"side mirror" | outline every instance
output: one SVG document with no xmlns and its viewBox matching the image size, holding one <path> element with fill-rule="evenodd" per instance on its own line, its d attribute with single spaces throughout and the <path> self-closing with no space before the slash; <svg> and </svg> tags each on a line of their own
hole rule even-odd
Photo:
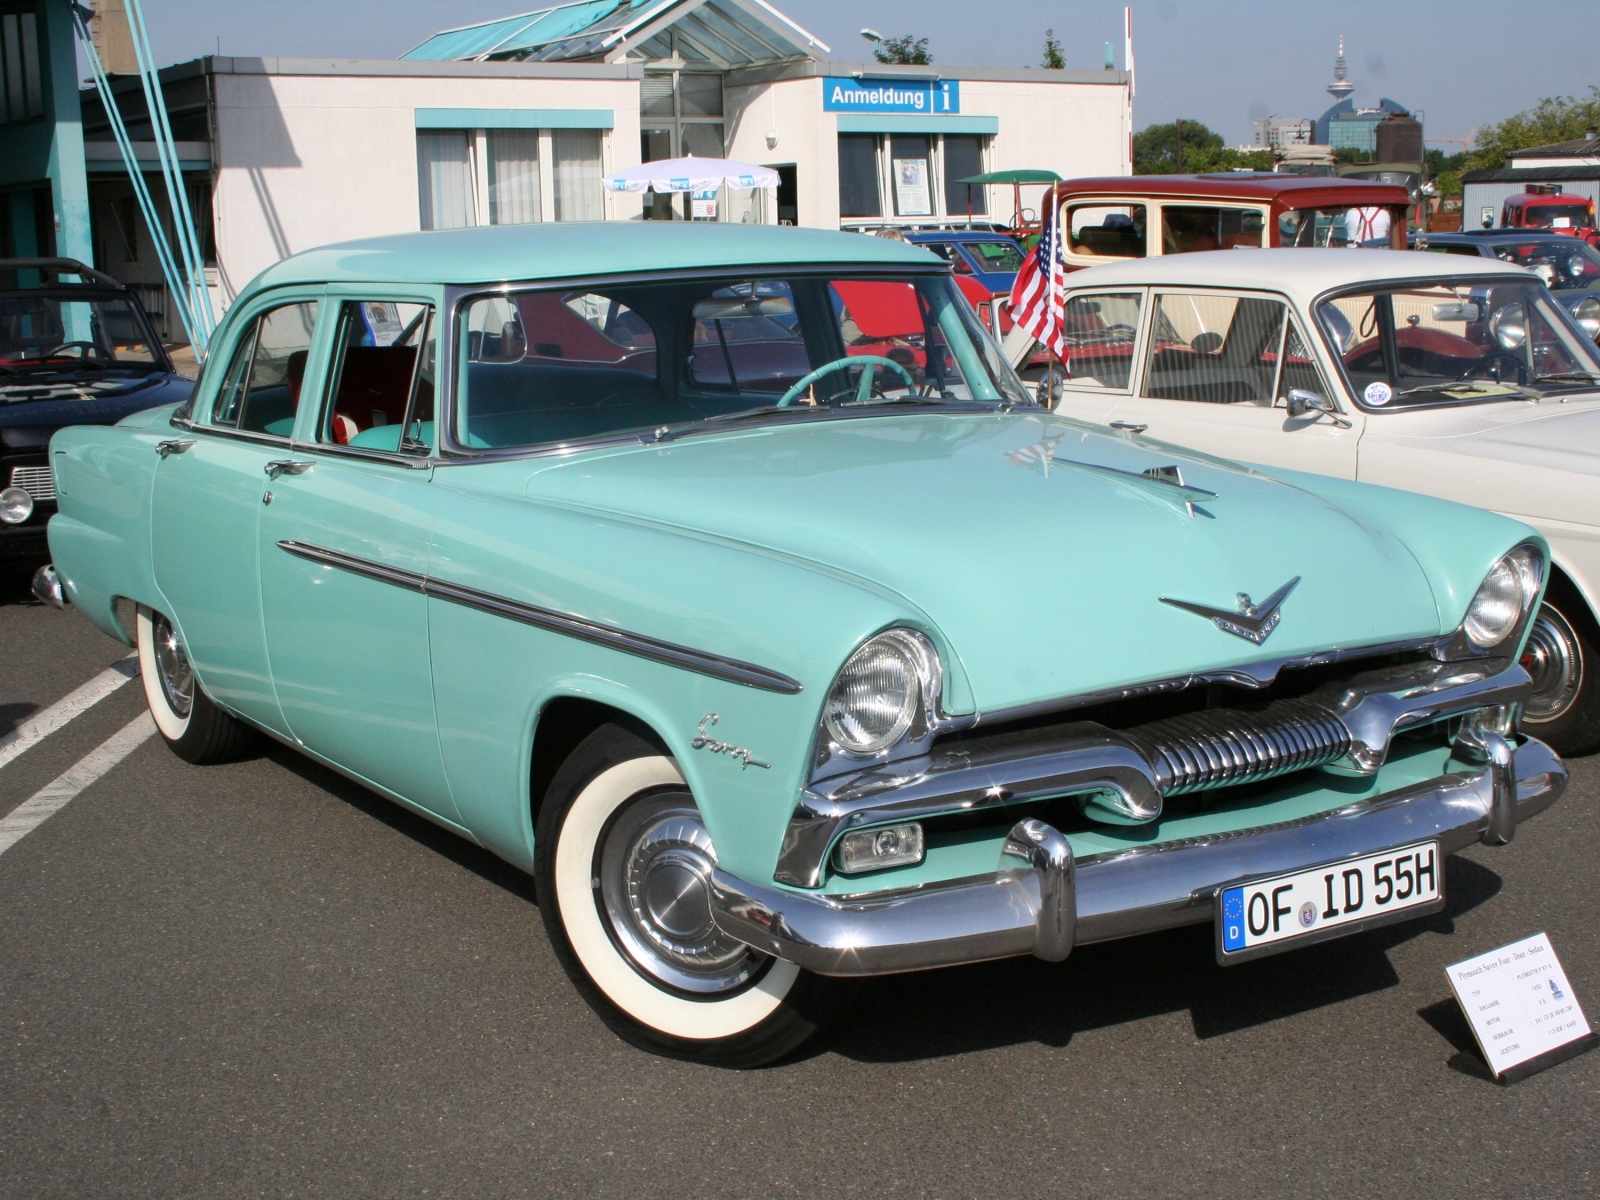
<svg viewBox="0 0 1600 1200">
<path fill-rule="evenodd" d="M 1288 415 L 1292 420 L 1314 415 L 1328 415 L 1339 428 L 1352 428 L 1351 423 L 1340 415 L 1332 402 L 1320 394 L 1305 389 L 1290 389 L 1287 398 Z"/>
</svg>

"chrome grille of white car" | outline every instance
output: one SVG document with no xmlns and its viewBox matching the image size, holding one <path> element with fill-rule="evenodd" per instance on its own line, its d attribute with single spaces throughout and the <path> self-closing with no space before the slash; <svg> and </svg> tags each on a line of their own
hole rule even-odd
<svg viewBox="0 0 1600 1200">
<path fill-rule="evenodd" d="M 56 492 L 50 467 L 46 465 L 38 466 L 16 466 L 11 469 L 10 485 L 24 489 L 37 501 L 48 501 L 56 499 Z"/>
</svg>

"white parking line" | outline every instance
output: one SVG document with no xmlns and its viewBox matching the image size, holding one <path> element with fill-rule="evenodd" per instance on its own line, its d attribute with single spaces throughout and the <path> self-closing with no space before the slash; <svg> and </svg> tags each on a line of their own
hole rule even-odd
<svg viewBox="0 0 1600 1200">
<path fill-rule="evenodd" d="M 4 853 L 120 762 L 157 731 L 154 722 L 147 710 L 133 720 L 53 781 L 41 789 L 0 821 L 0 854 Z"/>
<path fill-rule="evenodd" d="M 0 769 L 52 733 L 118 689 L 138 674 L 137 655 L 128 655 L 56 703 L 0 738 Z"/>
</svg>

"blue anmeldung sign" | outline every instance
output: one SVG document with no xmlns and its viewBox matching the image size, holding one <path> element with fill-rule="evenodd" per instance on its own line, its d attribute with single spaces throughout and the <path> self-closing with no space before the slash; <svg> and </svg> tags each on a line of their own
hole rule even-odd
<svg viewBox="0 0 1600 1200">
<path fill-rule="evenodd" d="M 824 112 L 901 113 L 931 115 L 960 113 L 960 86 L 958 80 L 918 80 L 864 79 L 844 78 L 824 78 Z"/>
</svg>

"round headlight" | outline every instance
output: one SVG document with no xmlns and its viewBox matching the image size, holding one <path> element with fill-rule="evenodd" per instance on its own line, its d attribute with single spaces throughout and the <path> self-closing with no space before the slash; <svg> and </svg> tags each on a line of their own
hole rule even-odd
<svg viewBox="0 0 1600 1200">
<path fill-rule="evenodd" d="M 30 493 L 19 487 L 9 487 L 0 492 L 0 521 L 9 524 L 19 524 L 25 521 L 32 515 L 34 508 L 34 499 Z"/>
<path fill-rule="evenodd" d="M 1580 326 L 1591 338 L 1600 337 L 1600 300 L 1593 296 L 1587 296 L 1576 308 L 1574 314 Z"/>
<path fill-rule="evenodd" d="M 1497 562 L 1481 585 L 1468 608 L 1463 628 L 1470 641 L 1480 649 L 1489 649 L 1500 644 L 1515 630 L 1537 596 L 1542 577 L 1542 559 L 1531 547 L 1520 547 Z"/>
<path fill-rule="evenodd" d="M 864 643 L 847 661 L 836 678 L 826 701 L 824 724 L 828 735 L 842 748 L 856 754 L 873 754 L 890 746 L 904 736 L 921 709 L 925 688 L 931 679 L 933 652 L 922 637 L 905 630 L 891 630 Z"/>
</svg>

